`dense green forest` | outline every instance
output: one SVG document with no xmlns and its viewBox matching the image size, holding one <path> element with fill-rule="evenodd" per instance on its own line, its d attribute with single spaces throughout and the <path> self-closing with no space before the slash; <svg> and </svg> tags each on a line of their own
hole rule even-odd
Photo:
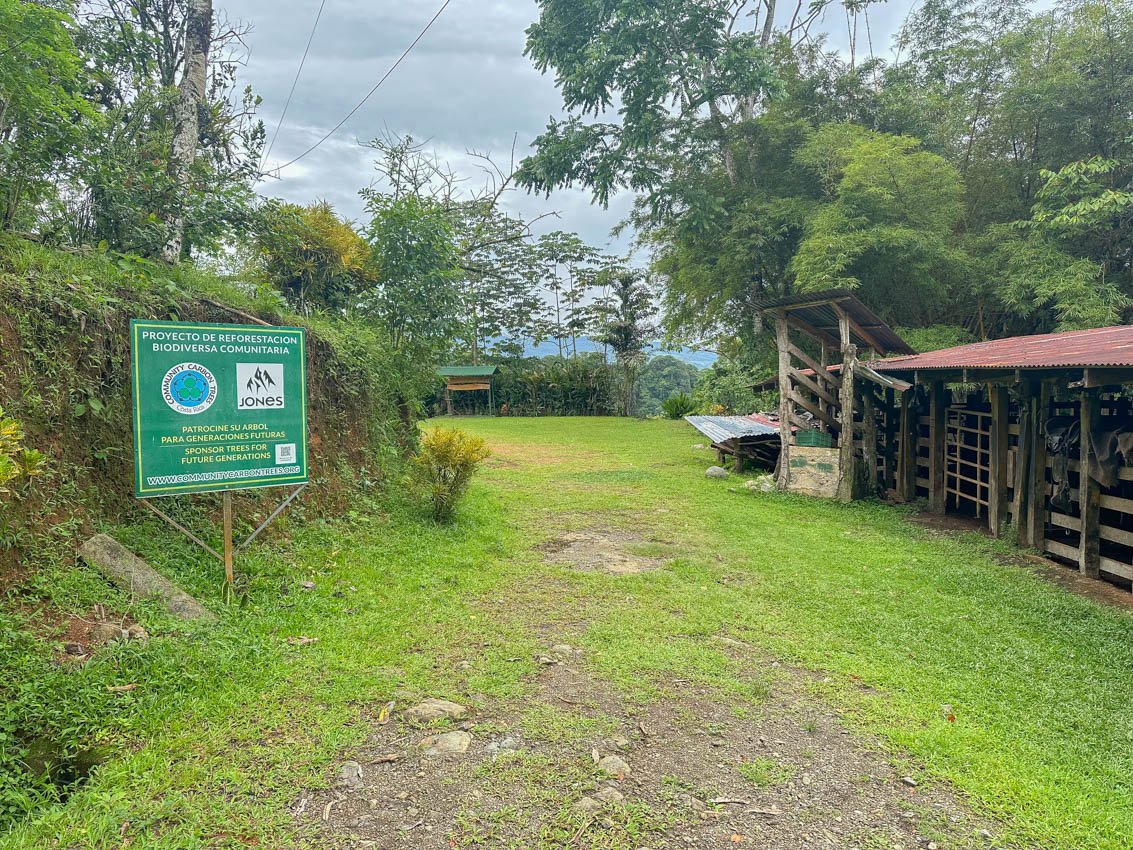
<svg viewBox="0 0 1133 850">
<path fill-rule="evenodd" d="M 529 31 L 528 52 L 540 68 L 555 75 L 568 117 L 550 124 L 519 173 L 521 184 L 539 192 L 581 184 L 602 204 L 618 191 L 634 191 L 636 203 L 631 222 L 663 286 L 666 326 L 672 338 L 694 342 L 710 340 L 742 360 L 760 349 L 755 304 L 759 298 L 839 287 L 853 288 L 886 319 L 930 344 L 1120 323 L 1127 315 L 1133 288 L 1129 251 L 1133 166 L 1133 116 L 1126 107 L 1133 84 L 1133 6 L 1119 2 L 1065 2 L 1043 5 L 995 0 L 930 0 L 912 7 L 889 58 L 830 50 L 814 21 L 821 7 L 800 8 L 787 27 L 760 15 L 762 4 L 669 0 L 648 5 L 540 0 L 541 18 Z M 846 6 L 853 33 L 868 4 Z"/>
<path fill-rule="evenodd" d="M 537 68 L 555 76 L 564 108 L 518 165 L 481 156 L 482 173 L 469 182 L 414 139 L 390 135 L 371 141 L 378 180 L 360 188 L 368 220 L 348 222 L 315 198 L 306 206 L 260 197 L 265 140 L 258 96 L 238 80 L 246 29 L 201 3 L 109 0 L 0 1 L 0 229 L 64 250 L 92 251 L 139 262 L 189 263 L 302 314 L 351 315 L 387 337 L 401 374 L 416 374 L 404 402 L 428 396 L 432 363 L 514 360 L 529 341 L 553 340 L 562 359 L 578 358 L 578 339 L 616 334 L 619 279 L 634 279 L 639 336 L 651 336 L 654 314 L 667 340 L 708 347 L 756 378 L 768 361 L 755 304 L 763 297 L 836 287 L 851 287 L 920 348 L 1006 335 L 1122 322 L 1133 294 L 1129 255 L 1133 118 L 1125 107 L 1133 82 L 1133 10 L 1128 3 L 1071 2 L 1044 8 L 1021 2 L 934 0 L 913 7 L 886 58 L 855 43 L 850 52 L 830 48 L 818 22 L 822 4 L 781 21 L 743 0 L 668 0 L 650 5 L 542 0 L 526 49 Z M 632 264 L 507 210 L 514 191 L 545 192 L 570 185 L 587 187 L 598 204 L 625 190 L 637 199 L 627 225 L 641 249 Z M 646 362 L 641 351 L 611 350 L 613 383 L 635 380 Z M 618 411 L 655 412 L 661 393 L 619 389 Z M 854 33 L 869 4 L 856 4 L 845 12 Z"/>
</svg>

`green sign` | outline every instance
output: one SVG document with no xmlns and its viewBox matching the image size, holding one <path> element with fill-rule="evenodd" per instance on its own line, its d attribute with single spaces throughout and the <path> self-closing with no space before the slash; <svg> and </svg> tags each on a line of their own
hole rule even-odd
<svg viewBox="0 0 1133 850">
<path fill-rule="evenodd" d="M 296 328 L 132 320 L 131 334 L 136 496 L 142 498 L 224 490 L 304 484 L 308 479 L 305 352 L 305 330 Z"/>
</svg>

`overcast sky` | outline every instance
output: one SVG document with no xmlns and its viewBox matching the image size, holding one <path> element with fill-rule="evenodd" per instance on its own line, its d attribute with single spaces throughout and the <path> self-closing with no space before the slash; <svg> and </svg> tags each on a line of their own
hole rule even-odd
<svg viewBox="0 0 1133 850">
<path fill-rule="evenodd" d="M 454 0 L 418 46 L 369 101 L 340 131 L 310 155 L 260 186 L 261 193 L 303 203 L 326 199 L 344 216 L 360 221 L 363 211 L 357 191 L 374 180 L 373 153 L 361 144 L 388 131 L 429 141 L 455 168 L 474 175 L 466 150 L 487 151 L 506 162 L 514 139 L 521 157 L 552 116 L 561 116 L 560 101 L 551 77 L 540 75 L 523 55 L 526 27 L 538 17 L 534 0 Z M 440 5 L 440 0 L 328 0 L 299 83 L 267 166 L 277 166 L 304 152 L 349 112 L 413 40 Z M 247 40 L 250 54 L 241 79 L 265 99 L 261 111 L 271 139 L 318 9 L 318 0 L 216 0 L 217 12 L 253 25 Z M 561 218 L 544 220 L 539 228 L 578 231 L 589 243 L 623 252 L 628 238 L 611 243 L 609 230 L 628 213 L 632 200 L 628 195 L 616 197 L 607 211 L 591 205 L 584 191 L 562 191 L 547 199 L 514 193 L 507 204 L 529 216 L 556 209 Z M 906 1 L 878 5 L 869 16 L 874 47 L 881 53 L 911 5 Z M 840 7 L 827 13 L 824 25 L 833 46 L 842 47 L 847 43 L 845 17 Z"/>
</svg>

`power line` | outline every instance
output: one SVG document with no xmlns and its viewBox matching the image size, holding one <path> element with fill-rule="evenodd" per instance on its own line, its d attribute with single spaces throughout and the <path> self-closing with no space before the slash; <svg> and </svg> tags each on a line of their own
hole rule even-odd
<svg viewBox="0 0 1133 850">
<path fill-rule="evenodd" d="M 313 145 L 296 157 L 273 170 L 276 176 L 284 169 L 304 158 L 320 146 L 332 136 L 363 106 L 399 66 L 424 37 L 450 4 L 453 0 L 445 0 L 441 6 L 413 41 L 402 53 L 365 96 L 329 131 Z"/>
<path fill-rule="evenodd" d="M 300 62 L 295 75 L 281 115 L 275 129 L 271 140 L 261 160 L 261 164 L 267 160 L 270 155 L 291 102 L 306 61 L 318 25 L 325 6 L 326 0 L 321 0 L 320 5 L 313 24 Z"/>
</svg>

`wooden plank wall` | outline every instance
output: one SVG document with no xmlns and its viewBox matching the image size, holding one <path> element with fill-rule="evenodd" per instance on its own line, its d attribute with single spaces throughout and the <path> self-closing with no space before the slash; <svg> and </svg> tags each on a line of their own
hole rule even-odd
<svg viewBox="0 0 1133 850">
<path fill-rule="evenodd" d="M 1091 539 L 1097 543 L 1097 563 L 1102 578 L 1124 582 L 1133 581 L 1133 466 L 1120 467 L 1118 485 L 1112 488 L 1097 487 L 1097 537 L 1087 536 L 1087 548 Z M 1076 567 L 1093 559 L 1083 556 L 1080 459 L 1074 456 L 1068 462 L 1071 506 L 1068 512 L 1062 512 L 1050 505 L 1054 462 L 1048 455 L 1045 459 L 1043 530 L 1041 548 L 1047 553 Z M 1006 521 L 1017 525 L 1015 490 L 1020 426 L 1018 402 L 1012 398 L 1008 405 L 1006 489 Z M 929 481 L 929 416 L 921 415 L 919 421 L 917 490 L 919 498 L 927 498 Z M 1040 415 L 1043 421 L 1053 415 L 1080 416 L 1081 404 L 1080 400 L 1054 401 Z M 1118 415 L 1119 402 L 1111 396 L 1103 395 L 1097 401 L 1098 416 L 1114 421 Z M 974 515 L 976 505 L 969 499 L 958 500 L 955 493 L 949 493 L 948 510 Z M 963 420 L 967 405 L 948 407 L 949 422 Z M 1087 525 L 1090 517 L 1089 505 L 1087 501 Z"/>
<path fill-rule="evenodd" d="M 1087 536 L 1086 547 L 1097 546 L 1097 563 L 1102 577 L 1111 576 L 1133 582 L 1133 467 L 1124 466 L 1119 469 L 1117 487 L 1102 488 L 1090 478 L 1087 497 L 1096 499 L 1095 514 L 1087 508 L 1087 525 L 1096 526 L 1096 536 Z M 1069 459 L 1070 498 L 1071 504 L 1067 512 L 1059 511 L 1048 503 L 1047 522 L 1044 530 L 1043 547 L 1045 551 L 1076 564 L 1089 563 L 1093 558 L 1083 557 L 1083 535 L 1081 458 Z M 1119 402 L 1111 397 L 1103 396 L 1096 400 L 1098 414 L 1105 419 L 1116 417 Z M 1056 415 L 1080 416 L 1080 402 L 1065 403 L 1055 402 Z M 1047 459 L 1047 480 L 1052 481 L 1053 460 Z"/>
</svg>

